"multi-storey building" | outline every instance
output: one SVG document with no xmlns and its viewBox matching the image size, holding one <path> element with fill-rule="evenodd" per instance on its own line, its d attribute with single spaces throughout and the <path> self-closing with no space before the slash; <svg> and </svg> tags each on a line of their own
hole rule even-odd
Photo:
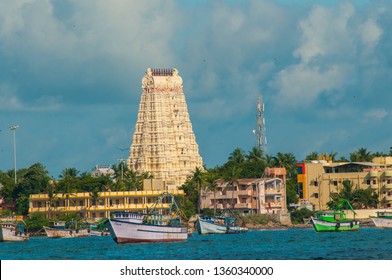
<svg viewBox="0 0 392 280">
<path fill-rule="evenodd" d="M 383 208 L 392 207 L 392 158 L 376 158 L 371 162 L 333 162 L 329 160 L 318 160 L 307 162 L 297 164 L 298 170 L 297 183 L 298 181 L 298 193 L 300 201 L 305 202 L 310 202 L 316 210 L 322 210 L 327 209 L 326 203 L 331 200 L 331 194 L 335 193 L 339 193 L 343 185 L 343 181 L 348 180 L 353 184 L 354 188 L 369 189 L 374 193 L 378 195 L 380 203 L 378 207 Z"/>
<path fill-rule="evenodd" d="M 184 183 L 189 175 L 195 171 L 196 167 L 202 168 L 202 159 L 199 154 L 198 148 L 190 120 L 183 90 L 183 82 L 176 69 L 154 69 L 148 68 L 145 75 L 142 80 L 142 92 L 138 115 L 132 142 L 130 149 L 130 155 L 127 162 L 129 169 L 139 172 L 148 172 L 158 179 L 163 179 L 166 183 L 169 189 L 176 189 Z"/>
<path fill-rule="evenodd" d="M 67 194 L 61 193 L 57 193 L 50 197 L 46 194 L 36 194 L 30 195 L 30 202 L 29 213 L 41 212 L 48 218 L 52 219 L 57 217 L 61 214 L 66 214 L 77 213 L 87 220 L 97 220 L 101 218 L 108 218 L 113 212 L 120 211 L 134 211 L 144 213 L 153 206 L 160 194 L 166 191 L 175 195 L 182 196 L 186 194 L 181 190 L 167 190 L 165 183 L 161 180 L 156 180 L 152 179 L 144 181 L 144 186 L 142 191 L 111 191 L 99 192 L 97 196 L 89 192 Z"/>
<path fill-rule="evenodd" d="M 259 214 L 270 213 L 275 214 L 287 212 L 286 197 L 286 183 L 284 179 L 286 174 L 284 168 L 277 170 L 270 169 L 268 174 L 279 174 L 283 178 L 272 177 L 274 178 L 263 178 L 239 179 L 237 185 L 231 185 L 221 179 L 217 180 L 217 186 L 215 191 L 203 191 L 201 198 L 201 208 L 215 209 L 219 211 L 227 209 L 234 209 L 245 214 Z"/>
</svg>

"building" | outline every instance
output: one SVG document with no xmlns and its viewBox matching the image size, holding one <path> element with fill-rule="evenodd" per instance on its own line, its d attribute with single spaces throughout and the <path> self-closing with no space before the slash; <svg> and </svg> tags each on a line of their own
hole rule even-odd
<svg viewBox="0 0 392 280">
<path fill-rule="evenodd" d="M 95 169 L 92 171 L 91 175 L 92 177 L 97 178 L 103 176 L 109 176 L 109 178 L 113 179 L 115 176 L 115 172 L 110 166 L 104 165 L 96 165 Z"/>
<path fill-rule="evenodd" d="M 43 213 L 46 217 L 51 219 L 56 218 L 61 214 L 75 214 L 77 213 L 87 220 L 98 220 L 102 218 L 109 218 L 112 213 L 118 211 L 132 211 L 146 213 L 154 204 L 160 194 L 167 191 L 174 195 L 183 196 L 186 194 L 181 190 L 174 190 L 168 191 L 165 184 L 162 180 L 147 179 L 143 183 L 143 191 L 121 191 L 113 192 L 107 191 L 103 192 L 99 192 L 97 196 L 90 192 L 66 194 L 54 194 L 52 198 L 49 198 L 48 194 L 36 194 L 30 195 L 30 203 L 29 214 L 39 212 Z"/>
<path fill-rule="evenodd" d="M 195 171 L 196 167 L 202 168 L 202 159 L 199 154 L 198 146 L 193 132 L 183 91 L 183 82 L 176 69 L 154 69 L 148 68 L 145 75 L 142 80 L 142 92 L 137 120 L 130 150 L 130 155 L 127 162 L 129 169 L 139 172 L 147 172 L 157 178 L 165 181 L 169 190 L 175 190 L 184 183 L 189 175 Z"/>
<path fill-rule="evenodd" d="M 287 213 L 286 195 L 286 182 L 281 178 L 274 177 L 272 178 L 260 178 L 238 179 L 238 185 L 234 186 L 228 185 L 228 183 L 221 179 L 217 180 L 217 185 L 215 193 L 212 191 L 203 192 L 201 198 L 201 209 L 215 209 L 221 211 L 227 209 L 234 209 L 245 214 L 263 214 L 270 213 L 272 214 Z M 285 170 L 274 170 L 270 169 L 271 174 L 275 172 L 285 176 Z"/>
<path fill-rule="evenodd" d="M 298 170 L 297 180 L 298 184 L 298 193 L 300 202 L 311 203 L 315 210 L 323 210 L 327 209 L 326 203 L 330 201 L 331 194 L 335 193 L 339 193 L 343 185 L 343 181 L 348 180 L 356 187 L 363 189 L 370 189 L 374 193 L 378 195 L 380 203 L 379 208 L 388 208 L 392 206 L 392 158 L 376 158 L 371 162 L 333 162 L 330 160 L 318 160 L 307 162 L 297 164 Z"/>
</svg>

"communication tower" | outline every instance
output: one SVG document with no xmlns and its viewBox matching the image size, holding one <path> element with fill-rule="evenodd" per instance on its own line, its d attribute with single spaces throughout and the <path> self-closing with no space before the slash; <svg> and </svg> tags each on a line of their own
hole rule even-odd
<svg viewBox="0 0 392 280">
<path fill-rule="evenodd" d="M 257 138 L 257 146 L 265 155 L 267 152 L 267 144 L 266 131 L 264 113 L 264 104 L 263 100 L 262 95 L 258 95 L 257 110 L 257 131 L 254 131 L 255 134 Z"/>
</svg>

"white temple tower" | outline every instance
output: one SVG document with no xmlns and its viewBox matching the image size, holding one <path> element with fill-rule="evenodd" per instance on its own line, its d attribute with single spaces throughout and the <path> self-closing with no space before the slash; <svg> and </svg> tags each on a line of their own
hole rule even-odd
<svg viewBox="0 0 392 280">
<path fill-rule="evenodd" d="M 137 172 L 147 172 L 153 175 L 155 179 L 163 179 L 166 183 L 168 189 L 176 189 L 184 183 L 189 175 L 193 174 L 197 166 L 202 169 L 202 159 L 199 154 L 198 146 L 192 128 L 183 91 L 183 83 L 177 69 L 154 69 L 148 68 L 145 75 L 142 80 L 142 92 L 138 115 L 132 142 L 130 149 L 130 156 L 127 162 L 129 168 Z"/>
</svg>

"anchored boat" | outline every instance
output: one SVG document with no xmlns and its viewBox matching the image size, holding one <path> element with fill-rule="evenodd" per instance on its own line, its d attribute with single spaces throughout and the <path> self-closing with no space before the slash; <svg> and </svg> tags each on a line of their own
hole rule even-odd
<svg viewBox="0 0 392 280">
<path fill-rule="evenodd" d="M 375 213 L 378 215 L 375 217 L 371 217 L 371 219 L 377 228 L 392 228 L 392 212 L 389 212 L 385 211 L 383 212 L 379 212 Z"/>
<path fill-rule="evenodd" d="M 316 212 L 316 217 L 311 217 L 311 221 L 315 230 L 318 232 L 326 232 L 349 231 L 358 231 L 360 225 L 358 220 L 355 220 L 355 216 L 356 214 L 348 200 L 341 200 L 333 211 L 320 211 Z M 353 213 L 353 219 L 347 218 L 345 211 L 349 211 Z"/>
<path fill-rule="evenodd" d="M 66 222 L 64 221 L 57 221 L 51 223 L 53 224 L 49 227 L 44 226 L 45 234 L 46 232 L 47 237 L 52 238 L 63 238 L 82 237 L 90 235 L 87 228 L 78 228 L 74 226 L 66 227 Z"/>
<path fill-rule="evenodd" d="M 152 209 L 147 214 L 143 214 L 131 212 L 117 212 L 113 214 L 113 218 L 110 218 L 106 223 L 113 240 L 118 243 L 159 242 L 175 242 L 187 240 L 188 234 L 188 227 L 182 224 L 182 218 L 186 217 L 178 207 L 172 194 L 164 193 L 158 197 L 158 198 Z"/>
<path fill-rule="evenodd" d="M 234 234 L 247 232 L 247 228 L 236 225 L 235 219 L 231 217 L 223 217 L 219 216 L 215 217 L 203 216 L 205 217 L 199 217 L 196 223 L 196 228 L 199 234 Z"/>
<path fill-rule="evenodd" d="M 29 236 L 28 235 L 25 231 L 25 229 L 24 225 L 19 223 L 13 222 L 2 222 L 4 223 L 0 223 L 0 242 L 21 241 L 25 241 L 29 240 Z"/>
</svg>

